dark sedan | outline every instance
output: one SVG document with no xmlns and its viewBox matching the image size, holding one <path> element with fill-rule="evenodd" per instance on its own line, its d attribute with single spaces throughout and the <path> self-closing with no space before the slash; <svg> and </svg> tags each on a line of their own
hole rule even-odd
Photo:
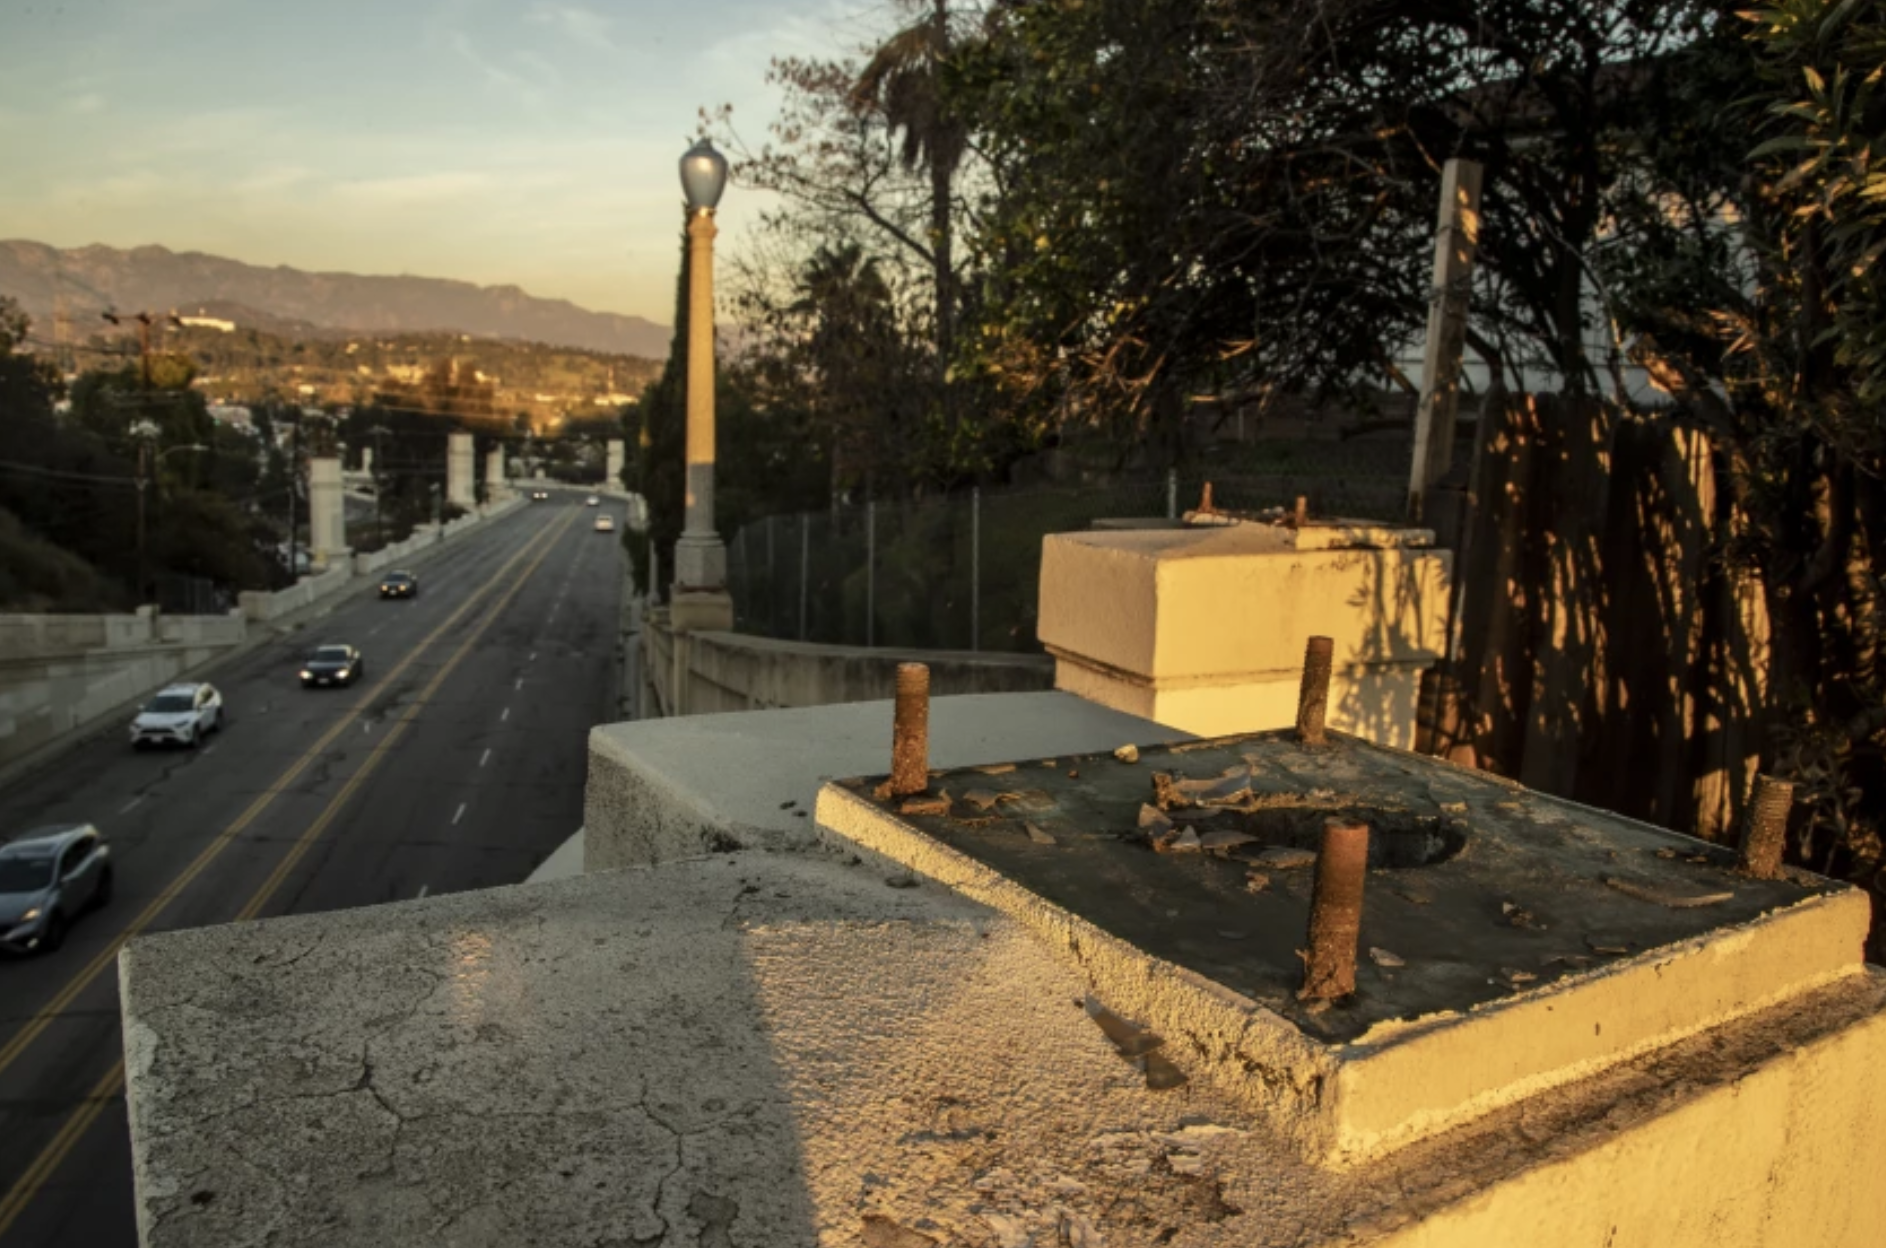
<svg viewBox="0 0 1886 1248">
<path fill-rule="evenodd" d="M 382 599 L 393 598 L 411 598 L 417 595 L 418 589 L 417 579 L 412 573 L 405 571 L 393 571 L 384 575 L 379 585 L 379 594 Z"/>
<path fill-rule="evenodd" d="M 86 823 L 39 829 L 0 847 L 0 952 L 24 954 L 54 951 L 62 945 L 69 924 L 86 911 L 108 903 L 113 888 L 110 854 L 96 828 Z"/>
<path fill-rule="evenodd" d="M 352 685 L 364 672 L 364 661 L 359 651 L 351 645 L 324 645 L 314 651 L 304 663 L 300 671 L 300 678 L 304 687 L 339 685 Z"/>
</svg>

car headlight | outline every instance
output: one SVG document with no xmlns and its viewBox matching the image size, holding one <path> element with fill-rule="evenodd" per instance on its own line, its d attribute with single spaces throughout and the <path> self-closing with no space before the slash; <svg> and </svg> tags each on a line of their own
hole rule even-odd
<svg viewBox="0 0 1886 1248">
<path fill-rule="evenodd" d="M 313 675 L 311 671 L 305 669 L 300 672 L 300 677 L 303 679 L 311 679 Z"/>
<path fill-rule="evenodd" d="M 18 922 L 21 924 L 29 923 L 39 918 L 42 912 L 40 908 L 37 907 L 30 909 L 20 916 Z"/>
</svg>

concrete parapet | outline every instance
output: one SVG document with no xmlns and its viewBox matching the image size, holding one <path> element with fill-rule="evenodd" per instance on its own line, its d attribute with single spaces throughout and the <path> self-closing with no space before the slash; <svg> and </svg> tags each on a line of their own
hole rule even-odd
<svg viewBox="0 0 1886 1248">
<path fill-rule="evenodd" d="M 816 838 L 809 812 L 819 785 L 831 777 L 889 769 L 892 703 L 874 700 L 807 709 L 712 715 L 600 726 L 592 730 L 585 812 L 585 870 L 604 870 L 751 846 L 809 846 Z M 1056 692 L 999 695 L 938 696 L 931 704 L 930 750 L 933 766 L 968 765 L 1010 757 L 1028 747 L 1067 751 L 1109 749 L 1131 740 L 1182 741 L 1187 735 Z M 722 771 L 731 752 L 744 760 L 736 783 Z M 796 809 L 781 808 L 786 797 Z"/>
<path fill-rule="evenodd" d="M 1295 721 L 1305 637 L 1324 635 L 1336 642 L 1328 724 L 1376 742 L 1405 748 L 1413 743 L 1419 677 L 1441 656 L 1452 552 L 1431 549 L 1432 533 L 1362 523 L 1332 522 L 1299 530 L 1262 524 L 1053 534 L 1044 539 L 1038 635 L 1056 662 L 1055 686 L 1121 710 L 1207 735 L 1282 727 Z"/>
<path fill-rule="evenodd" d="M 1040 655 L 850 647 L 782 640 L 729 632 L 691 632 L 681 638 L 686 687 L 681 708 L 685 715 L 813 706 L 891 698 L 894 691 L 896 667 L 903 662 L 923 662 L 931 668 L 932 690 L 938 695 L 1045 691 L 1053 685 L 1053 661 Z M 673 713 L 676 637 L 664 608 L 649 612 L 643 634 L 643 671 L 654 687 L 653 714 Z"/>
<path fill-rule="evenodd" d="M 1787 1000 L 1612 1059 L 1356 1166 L 1319 1165 L 1277 1121 L 1212 1073 L 1228 1054 L 1199 1039 L 1220 1003 L 1148 1036 L 1140 987 L 1178 977 L 1117 967 L 1112 953 L 1059 946 L 1022 917 L 878 857 L 806 847 L 802 834 L 757 836 L 758 850 L 699 840 L 692 858 L 505 889 L 135 938 L 120 958 L 127 1088 L 140 1233 L 151 1248 L 245 1244 L 264 1223 L 282 1245 L 676 1242 L 799 1248 L 842 1244 L 1238 1248 L 1715 1248 L 1871 1248 L 1886 1217 L 1878 1123 L 1886 1108 L 1886 980 L 1857 963 L 1833 981 L 1808 976 Z M 646 731 L 635 750 L 664 787 L 664 816 L 716 830 L 796 824 L 818 773 L 887 768 L 889 706 L 876 707 L 875 749 L 843 744 L 859 706 L 626 725 Z M 1052 694 L 970 699 L 1007 745 L 1025 736 L 1008 706 L 1070 707 L 1071 724 L 1108 712 Z M 1021 767 L 994 766 L 939 784 L 1037 788 Z M 1048 754 L 1066 727 L 1043 721 L 1011 759 Z M 1703 955 L 1731 979 L 1740 944 L 1730 931 Z M 1068 844 L 1025 837 L 1005 849 L 1051 862 Z M 1341 1114 L 1345 1092 L 1310 1079 L 1300 1093 Z M 1204 860 L 1144 854 L 1147 863 L 1186 872 Z M 1372 1042 L 1337 1046 L 1344 1060 L 1371 1061 Z M 1445 1024 L 1468 1033 L 1487 1020 L 1469 1010 Z M 1248 935 L 1217 933 L 1206 943 L 1235 950 Z M 1103 891 L 1133 904 L 1130 876 Z M 1149 1053 L 1178 1072 L 1155 1082 Z M 1482 1073 L 1435 1068 L 1448 1081 Z"/>
</svg>

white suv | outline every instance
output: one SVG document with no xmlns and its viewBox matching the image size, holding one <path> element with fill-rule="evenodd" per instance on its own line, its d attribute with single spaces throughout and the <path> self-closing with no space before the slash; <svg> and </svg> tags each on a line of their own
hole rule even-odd
<svg viewBox="0 0 1886 1248">
<path fill-rule="evenodd" d="M 129 727 L 132 746 L 140 748 L 150 744 L 174 744 L 192 748 L 198 745 L 204 736 L 220 728 L 223 718 L 223 703 L 219 692 L 211 684 L 175 684 L 160 690 L 144 707 Z"/>
</svg>

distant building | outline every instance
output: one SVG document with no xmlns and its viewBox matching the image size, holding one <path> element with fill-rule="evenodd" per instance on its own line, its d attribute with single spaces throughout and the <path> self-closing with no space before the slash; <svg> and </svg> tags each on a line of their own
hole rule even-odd
<svg viewBox="0 0 1886 1248">
<path fill-rule="evenodd" d="M 209 416 L 218 423 L 252 432 L 254 428 L 253 416 L 251 411 L 247 406 L 210 404 L 207 409 Z"/>
<path fill-rule="evenodd" d="M 224 333 L 231 333 L 237 328 L 237 324 L 230 320 L 200 315 L 185 315 L 178 318 L 182 325 L 189 327 L 206 328 L 214 329 Z"/>
</svg>

